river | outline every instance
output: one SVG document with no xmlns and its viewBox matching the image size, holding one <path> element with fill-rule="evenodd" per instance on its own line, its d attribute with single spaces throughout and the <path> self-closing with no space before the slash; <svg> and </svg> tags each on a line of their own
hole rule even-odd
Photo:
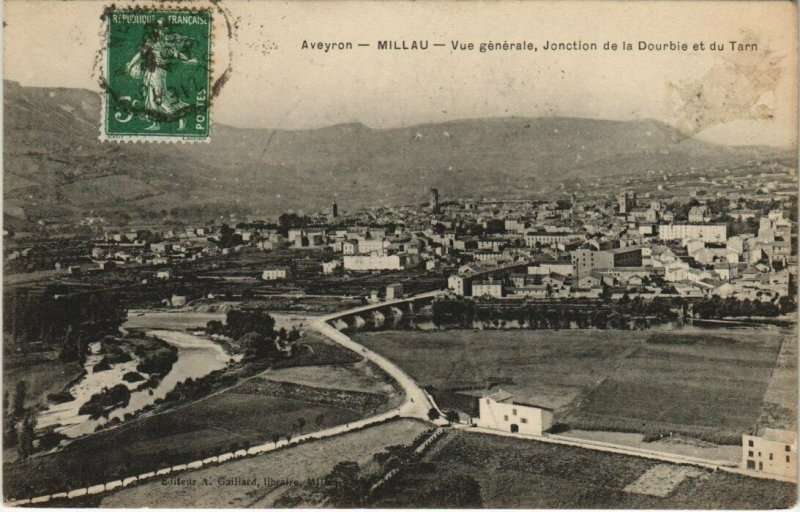
<svg viewBox="0 0 800 512">
<path fill-rule="evenodd" d="M 163 398 L 180 382 L 190 378 L 197 379 L 219 369 L 225 368 L 232 356 L 227 355 L 221 346 L 206 338 L 185 332 L 160 329 L 146 330 L 146 335 L 156 337 L 177 348 L 177 360 L 168 374 L 164 376 L 156 388 L 138 391 L 133 391 L 141 382 L 127 383 L 121 378 L 125 373 L 136 370 L 138 359 L 124 363 L 114 365 L 108 370 L 93 374 L 92 369 L 102 357 L 99 353 L 99 342 L 90 346 L 92 354 L 87 357 L 86 365 L 87 375 L 69 389 L 75 399 L 61 404 L 55 404 L 40 413 L 37 418 L 37 428 L 40 429 L 56 425 L 55 431 L 72 439 L 94 432 L 100 426 L 117 417 L 121 422 L 127 414 L 133 414 L 152 404 L 159 398 Z M 105 387 L 109 388 L 121 383 L 127 385 L 131 392 L 130 400 L 127 406 L 113 410 L 107 418 L 90 419 L 89 415 L 79 414 L 80 407 L 88 401 L 92 395 L 99 392 Z M 142 324 L 142 319 L 138 318 L 137 326 Z"/>
</svg>

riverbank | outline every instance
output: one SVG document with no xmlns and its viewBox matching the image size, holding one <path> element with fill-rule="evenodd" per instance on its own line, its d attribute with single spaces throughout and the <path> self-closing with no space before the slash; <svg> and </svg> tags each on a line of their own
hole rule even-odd
<svg viewBox="0 0 800 512">
<path fill-rule="evenodd" d="M 123 338 L 107 338 L 91 346 L 92 353 L 86 358 L 85 376 L 64 392 L 63 401 L 49 406 L 37 416 L 38 430 L 50 430 L 69 439 L 75 439 L 132 419 L 137 415 L 150 409 L 164 399 L 180 382 L 203 377 L 214 371 L 225 368 L 232 359 L 219 344 L 192 334 L 162 330 L 141 332 L 133 330 Z"/>
<path fill-rule="evenodd" d="M 7 496 L 39 495 L 79 488 L 133 474 L 139 474 L 171 464 L 179 464 L 278 439 L 283 440 L 316 431 L 355 425 L 366 417 L 395 406 L 390 395 L 380 398 L 376 394 L 284 383 L 280 383 L 282 392 L 270 397 L 266 390 L 274 390 L 276 383 L 262 377 L 261 373 L 269 370 L 269 362 L 247 362 L 233 367 L 224 373 L 214 372 L 205 378 L 194 381 L 193 386 L 181 385 L 158 409 L 122 424 L 77 440 L 58 452 L 27 461 L 4 465 L 4 491 Z M 282 361 L 281 366 L 353 365 L 362 361 L 362 357 L 313 333 L 301 341 L 312 348 L 295 359 Z M 194 342 L 179 332 L 167 336 L 188 351 Z M 359 378 L 345 388 L 352 388 L 364 379 Z"/>
</svg>

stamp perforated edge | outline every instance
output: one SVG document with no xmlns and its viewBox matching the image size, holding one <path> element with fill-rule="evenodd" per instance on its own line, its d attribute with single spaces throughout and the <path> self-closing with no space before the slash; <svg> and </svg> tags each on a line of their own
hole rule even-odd
<svg viewBox="0 0 800 512">
<path fill-rule="evenodd" d="M 102 15 L 103 22 L 102 37 L 102 46 L 99 53 L 99 73 L 101 104 L 99 129 L 100 133 L 98 139 L 102 142 L 129 143 L 159 143 L 168 144 L 181 143 L 185 144 L 210 143 L 213 130 L 213 123 L 212 108 L 213 96 L 210 90 L 214 83 L 213 79 L 214 73 L 214 13 L 211 7 L 187 4 L 166 3 L 162 4 L 145 4 L 137 3 L 126 5 L 120 5 L 112 4 L 103 6 Z M 109 13 L 113 10 L 150 11 L 171 11 L 208 12 L 210 17 L 209 30 L 209 79 L 208 112 L 208 130 L 206 136 L 154 135 L 107 135 L 106 130 L 106 110 L 108 106 L 107 91 L 108 84 L 106 78 L 108 71 L 108 41 L 110 29 L 110 18 Z"/>
</svg>

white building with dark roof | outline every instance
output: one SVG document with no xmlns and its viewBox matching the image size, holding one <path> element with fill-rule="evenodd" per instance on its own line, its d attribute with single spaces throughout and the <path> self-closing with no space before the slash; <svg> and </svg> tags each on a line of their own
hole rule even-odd
<svg viewBox="0 0 800 512">
<path fill-rule="evenodd" d="M 475 423 L 478 427 L 515 433 L 540 436 L 553 425 L 553 410 L 525 404 L 515 403 L 512 394 L 498 389 L 498 391 L 479 400 L 479 417 Z"/>
</svg>

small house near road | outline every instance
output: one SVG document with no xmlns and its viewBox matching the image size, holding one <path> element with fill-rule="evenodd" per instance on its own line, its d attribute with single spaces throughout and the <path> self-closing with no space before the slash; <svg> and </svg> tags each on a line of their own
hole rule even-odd
<svg viewBox="0 0 800 512">
<path fill-rule="evenodd" d="M 553 410 L 514 402 L 512 394 L 498 389 L 498 391 L 480 399 L 479 408 L 479 417 L 475 423 L 478 427 L 516 433 L 540 436 L 553 425 Z"/>
<path fill-rule="evenodd" d="M 742 464 L 745 469 L 797 480 L 797 436 L 795 432 L 766 428 L 761 436 L 742 435 L 742 449 L 743 453 Z"/>
</svg>

